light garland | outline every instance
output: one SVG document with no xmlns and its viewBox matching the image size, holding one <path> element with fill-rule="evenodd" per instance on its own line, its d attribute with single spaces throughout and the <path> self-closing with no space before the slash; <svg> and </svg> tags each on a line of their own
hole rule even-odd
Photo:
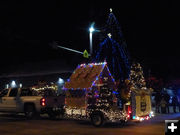
<svg viewBox="0 0 180 135">
<path fill-rule="evenodd" d="M 78 65 L 78 68 L 83 67 L 85 67 L 89 65 L 91 67 L 95 65 L 106 65 L 108 63 L 106 62 L 102 62 L 98 63 L 93 63 L 85 64 L 85 63 L 80 65 L 79 67 Z"/>
<path fill-rule="evenodd" d="M 30 89 L 37 91 L 48 89 L 57 90 L 59 88 L 56 86 L 50 86 L 46 85 L 46 86 L 38 88 L 33 87 Z"/>
</svg>

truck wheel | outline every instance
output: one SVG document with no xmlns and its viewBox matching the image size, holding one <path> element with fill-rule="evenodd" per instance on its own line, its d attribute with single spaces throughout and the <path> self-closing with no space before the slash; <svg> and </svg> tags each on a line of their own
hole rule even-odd
<svg viewBox="0 0 180 135">
<path fill-rule="evenodd" d="M 91 120 L 92 124 L 96 127 L 99 127 L 103 125 L 104 123 L 104 119 L 102 115 L 103 114 L 98 113 L 96 114 L 92 114 L 91 116 Z"/>
<path fill-rule="evenodd" d="M 34 105 L 28 105 L 26 106 L 25 107 L 25 114 L 28 120 L 29 119 L 33 119 L 34 118 L 36 113 Z"/>
<path fill-rule="evenodd" d="M 49 113 L 48 114 L 49 118 L 53 120 L 56 119 L 57 115 L 55 113 L 51 112 Z"/>
</svg>

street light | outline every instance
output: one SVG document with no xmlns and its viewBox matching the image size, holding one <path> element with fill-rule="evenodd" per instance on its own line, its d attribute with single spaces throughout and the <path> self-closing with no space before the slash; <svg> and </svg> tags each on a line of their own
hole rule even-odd
<svg viewBox="0 0 180 135">
<path fill-rule="evenodd" d="M 90 34 L 89 32 L 90 42 L 90 53 L 92 56 L 93 51 L 92 40 L 92 34 L 95 30 L 93 27 L 93 23 L 89 29 Z"/>
<path fill-rule="evenodd" d="M 64 83 L 64 80 L 61 78 L 58 79 L 58 84 L 61 85 Z"/>
<path fill-rule="evenodd" d="M 92 25 L 89 29 L 89 30 L 91 34 L 94 30 L 93 26 Z"/>
<path fill-rule="evenodd" d="M 64 80 L 61 78 L 59 78 L 57 83 L 58 85 L 58 94 L 62 94 L 63 90 L 62 89 L 64 84 Z"/>
<path fill-rule="evenodd" d="M 13 80 L 11 83 L 11 88 L 13 88 L 17 87 L 16 82 Z"/>
<path fill-rule="evenodd" d="M 19 87 L 22 88 L 22 83 L 21 84 L 20 82 Z"/>
</svg>

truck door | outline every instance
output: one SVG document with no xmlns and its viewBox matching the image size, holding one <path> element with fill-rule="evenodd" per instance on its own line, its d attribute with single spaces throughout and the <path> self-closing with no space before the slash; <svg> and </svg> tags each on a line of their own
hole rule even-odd
<svg viewBox="0 0 180 135">
<path fill-rule="evenodd" d="M 6 106 L 6 105 L 4 101 L 6 100 L 4 99 L 7 95 L 8 93 L 8 89 L 3 89 L 5 90 L 0 91 L 0 111 L 5 111 L 6 109 L 5 110 Z"/>
<path fill-rule="evenodd" d="M 17 101 L 18 88 L 12 88 L 10 91 L 8 96 L 6 97 L 4 97 L 4 101 L 3 102 L 5 103 L 3 104 L 7 106 L 5 106 L 6 111 L 11 112 L 15 112 L 16 110 L 17 105 L 16 102 L 17 102 L 16 99 Z"/>
</svg>

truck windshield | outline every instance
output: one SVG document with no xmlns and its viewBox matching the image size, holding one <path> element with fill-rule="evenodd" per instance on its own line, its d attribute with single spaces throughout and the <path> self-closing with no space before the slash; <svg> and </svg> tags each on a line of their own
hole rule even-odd
<svg viewBox="0 0 180 135">
<path fill-rule="evenodd" d="M 12 88 L 9 94 L 9 97 L 16 97 L 18 92 L 18 89 L 17 88 L 13 88 L 13 90 Z"/>
</svg>

